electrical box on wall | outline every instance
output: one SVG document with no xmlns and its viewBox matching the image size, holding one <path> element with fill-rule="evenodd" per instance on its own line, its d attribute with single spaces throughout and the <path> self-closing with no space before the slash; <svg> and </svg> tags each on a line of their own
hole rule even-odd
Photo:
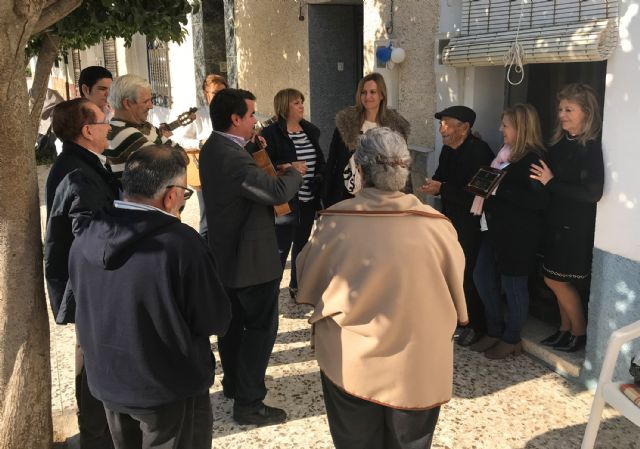
<svg viewBox="0 0 640 449">
<path fill-rule="evenodd" d="M 377 40 L 374 44 L 376 58 L 374 66 L 374 72 L 380 73 L 383 77 L 385 81 L 387 89 L 387 104 L 389 107 L 396 108 L 398 107 L 399 86 L 399 71 L 397 66 L 392 69 L 388 69 L 387 62 L 382 61 L 377 57 L 379 48 L 380 49 L 388 48 L 391 43 L 391 40 Z"/>
</svg>

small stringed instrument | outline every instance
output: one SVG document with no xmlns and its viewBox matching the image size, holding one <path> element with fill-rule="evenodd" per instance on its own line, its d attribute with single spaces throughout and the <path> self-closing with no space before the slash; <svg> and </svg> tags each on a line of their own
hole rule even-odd
<svg viewBox="0 0 640 449">
<path fill-rule="evenodd" d="M 262 169 L 264 172 L 273 177 L 278 176 L 269 157 L 265 149 L 254 151 L 251 155 L 255 161 L 258 167 Z M 273 206 L 274 210 L 276 216 L 280 216 L 285 215 L 291 213 L 291 210 L 287 202 L 283 204 Z"/>
<path fill-rule="evenodd" d="M 179 127 L 187 125 L 195 121 L 196 117 L 196 113 L 198 109 L 196 107 L 192 107 L 187 111 L 182 113 L 173 121 L 169 123 L 164 123 L 160 124 L 159 128 L 162 132 L 164 130 L 173 131 Z"/>
</svg>

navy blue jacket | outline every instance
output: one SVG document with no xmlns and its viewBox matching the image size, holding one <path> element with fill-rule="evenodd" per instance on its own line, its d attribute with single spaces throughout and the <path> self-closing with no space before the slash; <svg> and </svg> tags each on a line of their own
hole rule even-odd
<svg viewBox="0 0 640 449">
<path fill-rule="evenodd" d="M 70 284 L 76 299 L 76 330 L 83 351 L 91 392 L 110 409 L 125 412 L 133 408 L 153 408 L 204 393 L 213 382 L 215 362 L 209 343 L 209 335 L 224 335 L 230 322 L 230 303 L 218 276 L 214 259 L 205 242 L 197 232 L 174 217 L 161 212 L 118 209 L 100 211 L 75 240 L 71 248 L 69 266 Z"/>
</svg>

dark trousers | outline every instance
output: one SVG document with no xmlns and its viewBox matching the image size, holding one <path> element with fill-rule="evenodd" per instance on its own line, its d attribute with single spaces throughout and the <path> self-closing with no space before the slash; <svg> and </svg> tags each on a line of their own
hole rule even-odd
<svg viewBox="0 0 640 449">
<path fill-rule="evenodd" d="M 521 332 L 528 316 L 529 297 L 528 288 L 528 275 L 512 276 L 500 274 L 497 269 L 495 253 L 489 239 L 485 237 L 482 242 L 474 275 L 475 282 L 485 306 L 487 325 L 487 334 L 492 337 L 500 338 L 507 343 L 516 344 L 521 340 Z M 502 289 L 506 293 L 508 312 L 506 321 L 502 304 Z"/>
<path fill-rule="evenodd" d="M 78 422 L 80 437 L 80 445 L 81 449 L 110 449 L 114 448 L 102 402 L 94 397 L 91 393 L 89 389 L 82 351 L 78 343 L 76 346 L 76 364 L 75 391 L 78 410 Z"/>
<path fill-rule="evenodd" d="M 296 258 L 308 240 L 314 221 L 316 212 L 315 201 L 304 202 L 299 201 L 299 224 L 287 225 L 276 225 L 276 234 L 281 263 L 282 263 L 283 269 L 291 249 L 291 277 L 289 287 L 293 288 L 297 288 L 297 281 Z"/>
<path fill-rule="evenodd" d="M 123 413 L 104 408 L 116 449 L 212 449 L 212 434 L 213 416 L 208 392 L 199 395 L 139 413 Z"/>
<path fill-rule="evenodd" d="M 259 405 L 266 395 L 267 391 L 264 381 L 266 371 L 276 337 L 278 326 L 278 304 L 279 278 L 266 283 L 237 289 L 227 289 L 227 293 L 231 301 L 232 311 L 232 319 L 226 335 L 218 338 L 218 347 L 224 374 L 222 382 L 225 394 L 234 397 L 236 405 L 245 406 Z"/>
<path fill-rule="evenodd" d="M 456 228 L 458 235 L 459 242 L 462 248 L 465 258 L 465 266 L 463 282 L 463 287 L 469 319 L 469 326 L 479 333 L 486 333 L 486 323 L 484 306 L 476 287 L 473 277 L 474 269 L 477 261 L 481 238 L 481 234 L 478 228 L 463 227 L 460 229 Z"/>
<path fill-rule="evenodd" d="M 321 377 L 325 403 L 331 435 L 336 449 L 430 449 L 440 410 L 440 406 L 426 410 L 403 410 L 395 409 L 357 398 L 343 391 L 334 384 L 321 372 Z"/>
</svg>

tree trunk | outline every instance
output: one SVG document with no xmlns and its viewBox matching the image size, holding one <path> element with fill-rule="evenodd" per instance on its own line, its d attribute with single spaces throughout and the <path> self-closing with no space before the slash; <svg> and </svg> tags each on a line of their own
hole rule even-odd
<svg viewBox="0 0 640 449">
<path fill-rule="evenodd" d="M 50 447 L 52 439 L 49 329 L 43 282 L 39 205 L 33 134 L 30 130 L 24 51 L 30 32 L 39 16 L 39 9 L 30 2 L 21 1 L 19 6 L 3 0 L 0 4 L 0 66 L 0 165 L 2 172 L 0 179 L 0 449 L 45 449 Z"/>
<path fill-rule="evenodd" d="M 34 143 L 40 119 L 45 98 L 52 67 L 58 55 L 59 43 L 60 40 L 58 36 L 47 33 L 44 38 L 42 46 L 39 51 L 31 90 L 32 94 L 33 103 L 31 107 L 29 123 L 29 132 L 32 133 Z"/>
</svg>

